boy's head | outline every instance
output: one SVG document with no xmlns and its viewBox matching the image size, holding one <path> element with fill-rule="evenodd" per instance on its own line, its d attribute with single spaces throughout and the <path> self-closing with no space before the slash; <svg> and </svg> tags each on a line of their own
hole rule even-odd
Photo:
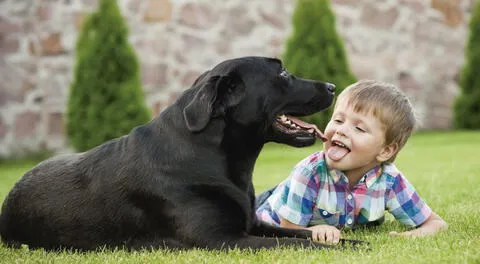
<svg viewBox="0 0 480 264">
<path fill-rule="evenodd" d="M 372 115 L 379 120 L 383 128 L 385 139 L 385 145 L 396 145 L 394 153 L 386 162 L 393 162 L 397 154 L 407 141 L 415 126 L 416 120 L 413 107 L 405 94 L 398 88 L 392 84 L 385 83 L 371 80 L 361 80 L 347 87 L 338 97 L 335 107 L 340 104 L 344 104 L 353 107 L 353 111 L 357 113 Z"/>
</svg>

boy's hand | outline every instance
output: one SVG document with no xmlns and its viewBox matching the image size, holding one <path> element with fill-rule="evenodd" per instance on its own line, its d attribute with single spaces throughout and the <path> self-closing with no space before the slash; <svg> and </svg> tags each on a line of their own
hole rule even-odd
<svg viewBox="0 0 480 264">
<path fill-rule="evenodd" d="M 314 226 L 307 228 L 312 231 L 312 237 L 313 241 L 321 243 L 334 244 L 335 244 L 339 243 L 341 236 L 340 230 L 333 226 L 327 225 L 318 225 Z"/>
<path fill-rule="evenodd" d="M 388 234 L 394 236 L 415 237 L 421 237 L 433 235 L 440 231 L 445 230 L 448 228 L 448 224 L 440 217 L 435 213 L 432 213 L 430 217 L 420 226 L 416 229 L 404 232 L 399 232 L 393 231 Z"/>
</svg>

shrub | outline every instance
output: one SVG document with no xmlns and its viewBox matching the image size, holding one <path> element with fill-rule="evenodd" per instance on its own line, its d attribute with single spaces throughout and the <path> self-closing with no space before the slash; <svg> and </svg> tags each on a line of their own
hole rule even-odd
<svg viewBox="0 0 480 264">
<path fill-rule="evenodd" d="M 150 112 L 145 104 L 140 79 L 137 59 L 133 49 L 128 42 L 128 31 L 115 0 L 100 0 L 98 9 L 86 19 L 76 45 L 76 62 L 73 81 L 70 88 L 66 124 L 67 135 L 71 145 L 78 151 L 84 151 L 111 139 L 126 134 L 134 127 L 150 120 Z"/>
<path fill-rule="evenodd" d="M 461 94 L 456 100 L 454 108 L 454 120 L 456 128 L 469 129 L 480 129 L 480 46 L 480 2 L 478 2 L 473 10 L 471 17 L 469 29 L 470 34 L 465 51 L 465 63 L 462 70 L 460 80 Z"/>
<path fill-rule="evenodd" d="M 283 57 L 284 62 L 289 71 L 304 78 L 325 81 L 332 83 L 336 85 L 338 94 L 347 86 L 356 81 L 356 79 L 350 71 L 343 43 L 336 31 L 335 18 L 328 0 L 297 0 L 295 9 L 292 20 L 293 26 L 293 32 L 286 44 L 286 50 Z M 329 109 L 320 113 L 304 118 L 308 122 L 315 123 L 319 128 L 324 129 L 332 113 L 332 106 Z"/>
</svg>

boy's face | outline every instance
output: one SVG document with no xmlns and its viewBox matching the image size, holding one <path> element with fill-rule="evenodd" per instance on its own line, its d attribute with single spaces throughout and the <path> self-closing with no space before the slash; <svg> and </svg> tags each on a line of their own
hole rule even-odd
<svg viewBox="0 0 480 264">
<path fill-rule="evenodd" d="M 385 130 L 380 120 L 372 114 L 367 114 L 354 111 L 354 107 L 346 104 L 344 100 L 338 100 L 331 119 L 328 124 L 325 130 L 325 135 L 328 141 L 324 143 L 326 160 L 329 168 L 343 171 L 348 177 L 350 173 L 359 177 L 377 165 L 386 160 L 394 154 L 395 149 L 385 145 Z"/>
</svg>

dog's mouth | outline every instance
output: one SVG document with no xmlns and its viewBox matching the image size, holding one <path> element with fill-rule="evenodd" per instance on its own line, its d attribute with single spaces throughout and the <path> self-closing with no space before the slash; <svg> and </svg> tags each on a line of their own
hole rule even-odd
<svg viewBox="0 0 480 264">
<path fill-rule="evenodd" d="M 299 147 L 311 145 L 315 143 L 316 138 L 320 139 L 325 142 L 327 140 L 323 133 L 319 130 L 317 126 L 298 119 L 292 116 L 283 114 L 278 116 L 277 116 L 272 126 L 277 135 L 277 142 L 281 141 L 288 144 Z"/>
</svg>

